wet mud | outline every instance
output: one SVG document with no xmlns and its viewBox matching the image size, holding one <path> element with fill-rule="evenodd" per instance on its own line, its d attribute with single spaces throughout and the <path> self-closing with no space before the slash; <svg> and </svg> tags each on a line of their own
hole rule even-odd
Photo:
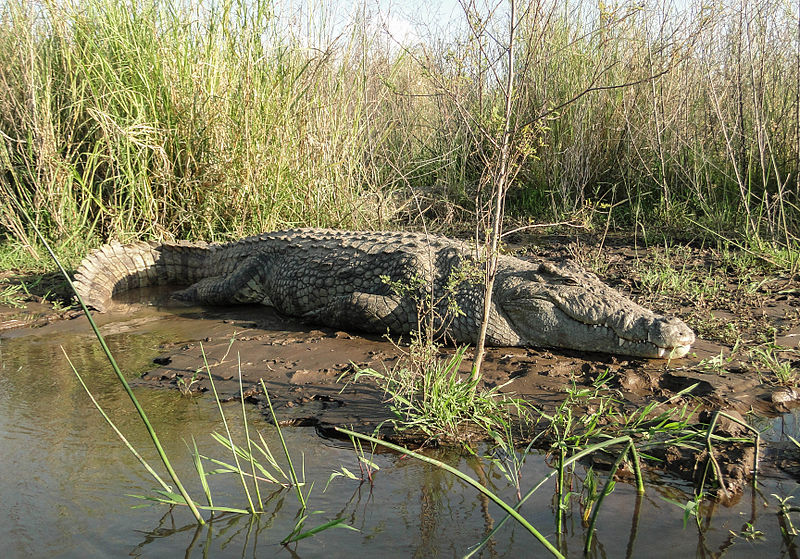
<svg viewBox="0 0 800 559">
<path fill-rule="evenodd" d="M 800 282 L 797 277 L 782 276 L 753 265 L 746 277 L 715 251 L 696 247 L 681 249 L 678 257 L 661 249 L 644 250 L 607 240 L 591 243 L 560 238 L 541 241 L 535 253 L 551 258 L 572 257 L 595 269 L 603 279 L 654 311 L 681 316 L 699 335 L 691 354 L 678 360 L 654 360 L 536 348 L 491 348 L 485 358 L 482 385 L 527 401 L 549 414 L 567 397 L 567 388 L 591 388 L 603 374 L 608 378 L 604 385 L 622 410 L 634 410 L 655 401 L 677 407 L 689 403 L 700 423 L 717 409 L 744 419 L 752 414 L 769 418 L 797 406 L 800 395 L 796 377 L 779 378 L 768 359 L 760 358 L 754 348 L 764 350 L 791 375 L 800 370 Z M 135 384 L 180 390 L 188 395 L 210 392 L 209 371 L 222 400 L 239 399 L 239 371 L 245 400 L 267 410 L 260 380 L 265 383 L 280 422 L 289 425 L 312 425 L 328 436 L 334 426 L 350 426 L 368 432 L 392 417 L 380 388 L 368 382 L 349 383 L 354 367 L 382 369 L 394 367 L 404 349 L 403 343 L 305 324 L 263 307 L 185 308 L 170 301 L 168 289 L 128 292 L 108 314 L 97 316 L 105 334 L 124 328 L 147 328 L 148 320 L 173 321 L 176 333 L 175 341 L 161 346 L 151 369 L 136 379 Z M 46 304 L 30 301 L 25 309 L 0 308 L 0 330 L 3 336 L 23 335 L 30 330 L 87 329 L 86 321 L 73 309 L 49 312 Z M 733 491 L 741 487 L 752 470 L 753 448 L 745 444 L 731 444 L 720 461 Z M 668 447 L 661 452 L 661 467 L 685 479 L 695 479 L 708 456 Z M 654 285 L 646 276 L 666 260 L 679 268 L 686 285 Z M 773 448 L 762 453 L 775 467 L 791 474 L 797 462 L 787 457 L 788 448 Z M 691 394 L 678 394 L 693 386 Z"/>
</svg>

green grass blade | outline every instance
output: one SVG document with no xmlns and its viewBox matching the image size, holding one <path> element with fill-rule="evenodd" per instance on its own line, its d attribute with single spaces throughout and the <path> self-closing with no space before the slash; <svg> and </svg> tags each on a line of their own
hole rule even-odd
<svg viewBox="0 0 800 559">
<path fill-rule="evenodd" d="M 261 386 L 268 404 L 269 409 L 285 454 L 289 467 L 292 482 L 296 489 L 297 496 L 303 510 L 306 510 L 306 501 L 301 489 L 301 484 L 298 478 L 295 470 L 284 438 L 270 399 L 268 392 L 264 383 L 263 379 L 260 379 Z"/>
<path fill-rule="evenodd" d="M 629 440 L 629 443 L 617 457 L 609 472 L 606 482 L 595 503 L 590 522 L 587 531 L 587 535 L 584 547 L 584 555 L 588 555 L 593 537 L 596 523 L 603 500 L 612 490 L 614 482 L 614 477 L 622 461 L 633 446 L 633 442 Z"/>
<path fill-rule="evenodd" d="M 337 518 L 304 532 L 295 535 L 294 533 L 281 542 L 283 544 L 293 543 L 312 536 L 327 529 L 336 527 L 340 528 L 344 528 L 355 531 L 359 531 L 358 529 L 350 525 L 344 524 L 345 518 Z"/>
<path fill-rule="evenodd" d="M 191 438 L 193 446 L 193 450 L 192 454 L 195 468 L 199 477 L 209 506 L 213 506 L 213 502 L 207 478 L 207 474 L 205 471 L 199 451 L 193 434 Z"/>
<path fill-rule="evenodd" d="M 256 462 L 252 450 L 252 443 L 249 432 L 249 428 L 245 406 L 245 401 L 242 380 L 241 362 L 239 353 L 237 352 L 238 377 L 240 394 L 240 398 L 243 424 L 248 447 L 248 456 L 251 468 L 256 496 L 256 499 L 258 503 L 259 509 L 263 511 L 263 505 L 260 492 L 258 480 L 256 473 Z"/>
<path fill-rule="evenodd" d="M 239 476 L 241 485 L 248 501 L 250 513 L 256 514 L 255 507 L 239 461 L 239 458 L 229 425 L 226 417 L 222 408 L 218 393 L 216 389 L 204 349 L 202 343 L 200 346 L 203 360 L 208 376 L 208 377 L 221 418 L 227 434 L 227 439 L 230 445 L 231 452 L 235 463 L 235 470 Z"/>
<path fill-rule="evenodd" d="M 170 491 L 171 489 L 145 460 L 135 449 L 127 439 L 121 432 L 96 400 L 86 385 L 83 379 L 71 361 L 63 347 L 60 347 L 66 358 L 68 363 L 85 391 L 96 408 L 112 429 L 122 441 L 134 456 L 159 484 L 165 490 Z"/>
</svg>

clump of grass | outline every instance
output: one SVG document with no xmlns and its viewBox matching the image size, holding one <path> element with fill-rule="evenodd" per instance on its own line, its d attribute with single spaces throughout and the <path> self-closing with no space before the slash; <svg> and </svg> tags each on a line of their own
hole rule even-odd
<svg viewBox="0 0 800 559">
<path fill-rule="evenodd" d="M 769 376 L 762 375 L 762 379 L 766 382 L 773 383 L 785 386 L 796 386 L 800 380 L 800 371 L 794 366 L 792 361 L 781 356 L 782 353 L 797 354 L 796 350 L 786 348 L 772 342 L 768 342 L 752 348 L 749 351 L 750 356 L 769 373 Z"/>
<path fill-rule="evenodd" d="M 521 453 L 516 449 L 510 423 L 504 420 L 479 423 L 495 441 L 495 448 L 488 458 L 516 490 L 518 504 L 513 506 L 502 502 L 478 481 L 434 459 L 378 439 L 339 428 L 343 434 L 390 448 L 448 471 L 479 490 L 502 507 L 509 515 L 498 523 L 482 542 L 471 550 L 469 557 L 478 552 L 507 519 L 512 517 L 522 524 L 555 556 L 561 555 L 542 535 L 510 509 L 518 510 L 528 498 L 548 480 L 556 476 L 556 532 L 561 535 L 563 528 L 562 517 L 568 509 L 573 492 L 571 479 L 575 478 L 574 468 L 578 460 L 597 454 L 610 455 L 613 462 L 604 482 L 591 469 L 583 483 L 582 496 L 583 516 L 587 529 L 584 552 L 589 552 L 604 499 L 615 489 L 615 472 L 626 464 L 635 474 L 637 493 L 644 493 L 644 482 L 639 462 L 644 458 L 656 461 L 654 449 L 675 446 L 703 459 L 705 466 L 692 509 L 682 506 L 688 518 L 706 496 L 706 482 L 716 480 L 720 492 L 727 494 L 727 483 L 717 457 L 717 445 L 724 443 L 754 444 L 756 449 L 752 471 L 754 484 L 758 461 L 759 433 L 741 420 L 720 412 L 714 414 L 708 426 L 691 421 L 697 409 L 691 409 L 688 402 L 676 408 L 669 407 L 673 400 L 679 400 L 689 395 L 695 386 L 689 387 L 665 402 L 654 402 L 642 408 L 628 411 L 624 410 L 610 386 L 612 377 L 607 373 L 600 375 L 587 387 L 572 386 L 567 388 L 567 397 L 553 414 L 539 413 L 546 424 Z M 422 421 L 420 414 L 423 404 L 413 405 L 414 401 L 421 398 L 420 385 L 407 380 L 407 371 L 400 376 L 391 371 L 383 375 L 370 370 L 356 373 L 366 375 L 391 388 L 389 399 L 399 416 L 399 425 L 408 425 L 431 432 L 431 425 Z M 554 471 L 536 484 L 523 496 L 522 468 L 533 443 L 549 443 L 549 453 L 554 456 Z M 718 419 L 722 416 L 752 432 L 753 438 L 720 436 L 715 432 Z M 452 376 L 457 369 L 452 360 L 445 360 L 442 366 Z M 453 430 L 452 414 L 444 414 L 444 421 L 448 434 Z M 404 386 L 416 386 L 416 392 L 403 392 L 397 399 L 398 389 Z M 330 476 L 358 479 L 353 473 L 343 471 Z"/>
<path fill-rule="evenodd" d="M 468 346 L 462 346 L 451 356 L 445 358 L 432 354 L 422 360 L 411 357 L 402 360 L 393 368 L 384 372 L 379 372 L 371 368 L 357 369 L 353 377 L 353 383 L 368 377 L 377 382 L 387 396 L 387 402 L 396 417 L 396 426 L 401 429 L 417 430 L 432 438 L 452 440 L 464 440 L 473 435 L 476 426 L 480 437 L 484 437 L 489 429 L 496 429 L 510 421 L 512 411 L 525 415 L 525 403 L 502 396 L 496 387 L 489 390 L 478 391 L 479 379 L 471 379 L 459 371 Z"/>
<path fill-rule="evenodd" d="M 191 376 L 188 380 L 183 376 L 178 377 L 176 381 L 177 386 L 179 390 L 182 395 L 188 397 L 192 396 L 193 392 L 193 387 L 200 382 L 200 379 L 198 378 L 199 370 L 196 370 Z"/>
<path fill-rule="evenodd" d="M 693 256 L 691 249 L 678 246 L 666 246 L 663 251 L 653 251 L 652 258 L 646 261 L 638 260 L 636 266 L 641 288 L 645 292 L 665 295 L 678 298 L 689 298 L 701 305 L 703 301 L 712 300 L 722 292 L 724 287 L 716 277 L 707 270 L 700 269 L 692 262 Z"/>
<path fill-rule="evenodd" d="M 16 308 L 25 308 L 25 292 L 23 284 L 13 284 L 8 281 L 9 280 L 5 278 L 0 281 L 0 305 L 8 306 Z"/>
<path fill-rule="evenodd" d="M 524 448 L 517 449 L 513 425 L 507 422 L 500 424 L 498 430 L 489 428 L 488 433 L 494 443 L 491 452 L 487 458 L 516 490 L 518 501 L 522 499 L 522 470 L 533 446 L 537 441 L 538 437 L 532 437 Z"/>
<path fill-rule="evenodd" d="M 403 60 L 373 60 L 366 67 L 368 52 L 358 52 L 359 45 L 370 45 L 370 31 L 354 24 L 347 39 L 318 51 L 305 48 L 302 39 L 284 33 L 270 2 L 230 1 L 223 10 L 209 2 L 197 4 L 92 0 L 82 4 L 31 4 L 13 0 L 0 7 L 0 120 L 4 134 L 0 146 L 0 194 L 15 203 L 0 207 L 0 223 L 20 241 L 30 241 L 21 211 L 28 211 L 53 239 L 79 236 L 224 238 L 295 224 L 366 227 L 376 216 L 391 216 L 391 178 L 379 176 L 389 147 L 393 158 L 407 149 L 384 117 L 396 122 L 397 116 L 378 86 L 383 75 L 404 82 Z"/>
</svg>

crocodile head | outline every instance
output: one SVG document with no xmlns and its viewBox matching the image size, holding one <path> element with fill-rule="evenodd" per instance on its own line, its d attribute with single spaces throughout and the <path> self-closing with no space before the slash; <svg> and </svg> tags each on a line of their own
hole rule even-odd
<svg viewBox="0 0 800 559">
<path fill-rule="evenodd" d="M 558 347 L 650 358 L 678 358 L 686 355 L 695 339 L 694 332 L 680 320 L 657 314 L 637 304 L 603 283 L 595 275 L 585 271 L 571 261 L 561 264 L 544 263 L 527 271 L 498 275 L 499 289 L 495 290 L 496 303 L 519 341 L 518 345 Z"/>
</svg>

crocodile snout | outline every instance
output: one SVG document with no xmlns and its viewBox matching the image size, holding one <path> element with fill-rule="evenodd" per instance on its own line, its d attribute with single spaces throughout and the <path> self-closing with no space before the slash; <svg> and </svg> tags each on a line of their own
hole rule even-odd
<svg viewBox="0 0 800 559">
<path fill-rule="evenodd" d="M 695 334 L 684 322 L 677 318 L 673 317 L 663 317 L 655 320 L 650 329 L 648 336 L 648 341 L 660 347 L 668 349 L 679 348 L 690 346 L 695 342 Z"/>
</svg>

